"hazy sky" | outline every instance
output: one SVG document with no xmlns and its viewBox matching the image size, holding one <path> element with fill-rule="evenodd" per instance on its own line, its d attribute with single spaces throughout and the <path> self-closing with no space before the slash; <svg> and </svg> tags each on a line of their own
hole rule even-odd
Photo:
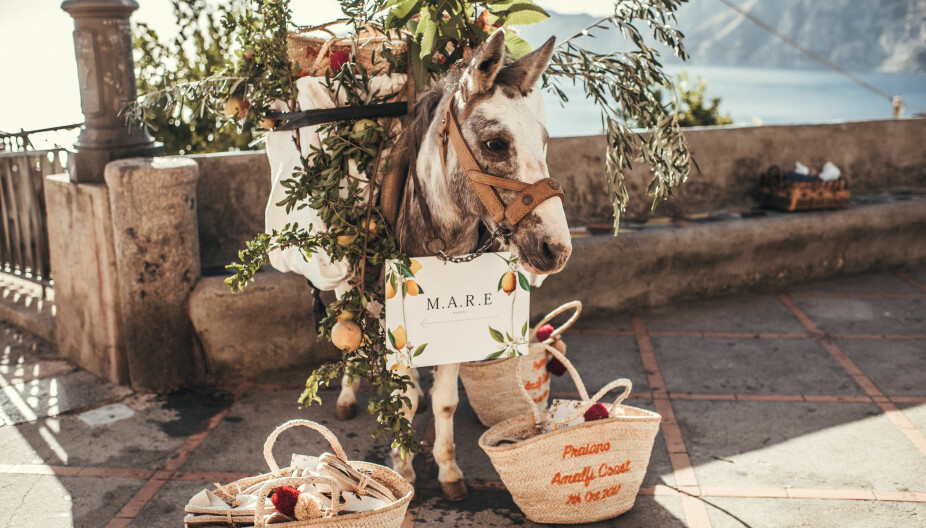
<svg viewBox="0 0 926 528">
<path fill-rule="evenodd" d="M 72 36 L 73 24 L 72 18 L 60 9 L 61 0 L 0 0 L 0 105 L 0 131 L 13 131 L 33 129 L 81 122 L 83 118 L 79 106 L 79 97 Z M 305 25 L 324 22 L 340 17 L 341 13 L 335 0 L 293 0 L 292 6 L 296 23 Z M 137 0 L 140 6 L 132 20 L 147 22 L 163 33 L 169 33 L 174 26 L 169 0 Z M 613 0 L 539 0 L 539 4 L 552 10 L 569 13 L 584 12 L 600 15 L 609 12 L 613 5 Z"/>
</svg>

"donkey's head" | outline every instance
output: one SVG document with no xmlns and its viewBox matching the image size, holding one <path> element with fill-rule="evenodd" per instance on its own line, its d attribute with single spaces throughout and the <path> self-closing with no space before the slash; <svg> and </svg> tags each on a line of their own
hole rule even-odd
<svg viewBox="0 0 926 528">
<path fill-rule="evenodd" d="M 533 184 L 550 177 L 546 160 L 548 136 L 542 98 L 535 86 L 550 60 L 554 44 L 552 38 L 535 51 L 514 62 L 505 60 L 505 36 L 503 30 L 497 30 L 477 52 L 456 83 L 449 83 L 444 97 L 453 96 L 454 114 L 465 142 L 482 172 L 489 175 L 526 184 Z M 528 271 L 546 274 L 558 272 L 564 267 L 572 249 L 562 198 L 555 196 L 548 199 L 543 193 L 559 192 L 558 184 L 550 179 L 538 185 L 542 194 L 527 197 L 514 190 L 494 187 L 503 204 L 522 203 L 530 211 L 513 225 L 510 218 L 499 219 L 488 210 L 464 172 L 457 152 L 448 146 L 446 156 L 446 182 L 463 213 L 480 219 L 493 230 L 500 225 L 512 231 L 509 248 L 518 256 Z M 442 112 L 440 108 L 437 117 L 439 122 Z"/>
</svg>

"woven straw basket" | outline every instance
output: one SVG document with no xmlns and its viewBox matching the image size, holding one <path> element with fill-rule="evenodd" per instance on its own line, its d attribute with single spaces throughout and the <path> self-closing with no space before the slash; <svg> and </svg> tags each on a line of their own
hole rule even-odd
<svg viewBox="0 0 926 528">
<path fill-rule="evenodd" d="M 273 458 L 272 449 L 277 438 L 283 431 L 296 426 L 304 426 L 319 432 L 328 441 L 336 456 L 354 468 L 386 487 L 398 499 L 385 507 L 371 511 L 337 515 L 338 505 L 336 500 L 332 500 L 328 511 L 336 515 L 307 520 L 271 524 L 275 528 L 290 528 L 310 526 L 328 526 L 342 528 L 401 528 L 408 506 L 414 494 L 414 487 L 398 473 L 381 465 L 360 461 L 348 461 L 346 455 L 336 436 L 324 426 L 309 420 L 293 420 L 283 424 L 273 431 L 266 441 L 263 451 L 265 459 L 270 467 L 270 473 L 237 481 L 221 488 L 232 494 L 262 482 L 254 518 L 254 527 L 261 528 L 266 526 L 264 507 L 264 499 L 276 488 L 286 485 L 296 487 L 302 484 L 316 482 L 328 485 L 333 490 L 339 489 L 334 480 L 329 477 L 312 476 L 308 477 L 293 477 L 294 468 L 290 467 L 281 469 Z"/>
<path fill-rule="evenodd" d="M 531 401 L 532 412 L 495 425 L 480 437 L 479 445 L 487 454 L 516 503 L 528 519 L 534 522 L 572 524 L 595 522 L 616 517 L 632 508 L 646 471 L 661 417 L 657 413 L 621 404 L 631 390 L 631 380 L 619 379 L 609 384 L 590 399 L 578 374 L 570 362 L 555 349 L 547 345 L 546 350 L 565 365 L 580 392 L 583 402 L 573 417 L 551 423 L 551 432 L 541 432 L 546 413 L 533 404 L 526 392 L 522 390 L 522 398 Z M 609 391 L 621 386 L 625 390 L 612 404 L 607 418 L 563 428 L 556 428 L 580 417 Z"/>
<path fill-rule="evenodd" d="M 323 75 L 325 70 L 330 64 L 331 53 L 341 51 L 355 54 L 355 63 L 363 68 L 371 76 L 388 65 L 382 55 L 384 47 L 390 48 L 395 56 L 400 57 L 406 53 L 406 41 L 399 39 L 391 39 L 381 34 L 377 34 L 371 30 L 361 34 L 356 41 L 350 38 L 339 38 L 326 27 L 332 24 L 304 28 L 291 32 L 287 35 L 288 53 L 290 60 L 299 63 L 299 75 Z M 329 33 L 328 37 L 319 36 L 320 30 Z"/>
<path fill-rule="evenodd" d="M 531 343 L 525 361 L 518 361 L 522 358 L 505 358 L 482 362 L 461 363 L 459 374 L 467 393 L 467 398 L 482 424 L 489 427 L 510 418 L 531 412 L 534 403 L 541 408 L 547 408 L 550 382 L 550 375 L 546 368 L 547 358 L 545 345 L 550 344 L 575 322 L 581 312 L 582 304 L 577 300 L 559 307 L 547 315 L 530 332 L 531 341 L 536 340 L 536 331 L 558 315 L 570 309 L 575 309 L 574 314 L 542 343 L 537 342 Z M 532 401 L 525 401 L 522 397 L 522 385 L 526 388 Z M 514 372 L 520 366 L 520 377 L 528 379 L 527 383 L 521 383 Z"/>
</svg>

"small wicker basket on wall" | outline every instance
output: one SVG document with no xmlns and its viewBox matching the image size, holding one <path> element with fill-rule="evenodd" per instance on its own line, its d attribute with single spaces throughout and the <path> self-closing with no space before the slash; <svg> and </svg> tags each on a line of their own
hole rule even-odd
<svg viewBox="0 0 926 528">
<path fill-rule="evenodd" d="M 848 179 L 844 175 L 835 180 L 829 181 L 788 181 L 778 166 L 772 166 L 767 173 L 762 175 L 760 181 L 760 202 L 763 207 L 775 208 L 787 211 L 799 211 L 848 208 L 851 196 Z"/>
</svg>

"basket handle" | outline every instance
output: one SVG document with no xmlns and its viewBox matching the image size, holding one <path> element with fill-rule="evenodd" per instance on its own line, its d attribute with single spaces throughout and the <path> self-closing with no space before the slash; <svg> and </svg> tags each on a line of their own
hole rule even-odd
<svg viewBox="0 0 926 528">
<path fill-rule="evenodd" d="M 541 327 L 560 314 L 574 307 L 575 311 L 569 319 L 559 327 L 554 330 L 553 333 L 542 343 L 550 344 L 560 335 L 575 323 L 582 310 L 582 305 L 581 301 L 576 300 L 563 304 L 548 314 L 538 323 L 533 328 L 530 338 L 532 341 L 536 339 L 537 330 Z"/>
<path fill-rule="evenodd" d="M 262 528 L 266 525 L 264 515 L 264 508 L 266 499 L 273 489 L 283 486 L 289 486 L 296 487 L 303 484 L 321 483 L 329 486 L 331 491 L 331 499 L 327 516 L 332 517 L 338 514 L 340 504 L 341 490 L 337 482 L 332 477 L 318 476 L 309 476 L 307 477 L 289 477 L 270 480 L 261 487 L 257 496 L 257 502 L 255 510 L 254 524 L 255 528 Z"/>
<path fill-rule="evenodd" d="M 275 477 L 280 477 L 282 474 L 278 465 L 273 457 L 272 450 L 278 436 L 284 431 L 296 426 L 304 426 L 319 432 L 327 440 L 334 451 L 336 456 L 346 462 L 348 460 L 346 454 L 337 438 L 330 430 L 315 422 L 303 419 L 296 419 L 287 422 L 276 428 L 268 437 L 265 443 L 263 450 L 264 457 Z"/>
<path fill-rule="evenodd" d="M 629 396 L 632 387 L 632 383 L 629 379 L 621 378 L 610 383 L 603 388 L 590 399 L 584 401 L 583 403 L 574 415 L 565 419 L 551 422 L 551 428 L 555 429 L 558 426 L 566 424 L 585 414 L 590 407 L 596 403 L 609 392 L 613 389 L 619 387 L 625 388 L 617 397 L 609 410 L 609 417 L 612 418 L 616 417 L 616 411 L 620 408 L 620 404 Z"/>
<path fill-rule="evenodd" d="M 554 355 L 565 366 L 578 390 L 583 401 L 589 400 L 589 396 L 580 376 L 570 361 L 556 349 L 550 345 L 544 342 L 543 345 L 548 352 Z M 516 370 L 518 385 L 522 394 L 531 407 L 535 420 L 535 424 L 540 425 L 542 421 L 541 411 L 527 391 L 521 373 L 521 367 L 527 356 L 525 355 L 519 357 L 519 361 Z"/>
</svg>

